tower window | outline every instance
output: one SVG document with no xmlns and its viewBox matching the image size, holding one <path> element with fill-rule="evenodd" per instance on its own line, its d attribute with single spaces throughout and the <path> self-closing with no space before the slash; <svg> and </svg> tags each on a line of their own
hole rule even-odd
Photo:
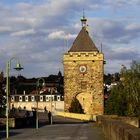
<svg viewBox="0 0 140 140">
<path fill-rule="evenodd" d="M 87 88 L 87 81 L 81 81 L 81 90 L 86 90 Z"/>
</svg>

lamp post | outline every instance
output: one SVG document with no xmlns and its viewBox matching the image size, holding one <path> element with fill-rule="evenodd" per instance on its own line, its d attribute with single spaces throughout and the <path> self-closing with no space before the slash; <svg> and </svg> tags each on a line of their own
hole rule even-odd
<svg viewBox="0 0 140 140">
<path fill-rule="evenodd" d="M 37 101 L 36 114 L 36 129 L 38 129 L 38 105 L 39 95 L 38 97 L 39 93 L 39 90 L 37 89 L 37 96 L 36 101 Z M 39 87 L 40 83 L 41 79 L 42 81 L 42 86 L 46 85 L 45 84 L 45 80 L 43 78 L 39 78 L 37 82 L 37 88 Z"/>
<path fill-rule="evenodd" d="M 11 59 L 7 61 L 6 66 L 6 139 L 10 138 L 9 137 L 9 113 L 8 115 L 9 111 L 9 97 L 8 99 L 9 93 L 9 73 L 11 65 L 11 61 L 15 59 L 17 60 L 16 66 L 17 67 L 13 69 L 19 70 L 18 71 L 23 69 L 20 64 L 18 59 L 16 57 L 12 57 Z"/>
<path fill-rule="evenodd" d="M 51 118 L 50 122 L 51 120 L 51 126 L 52 124 L 52 94 L 53 90 L 51 88 Z"/>
</svg>

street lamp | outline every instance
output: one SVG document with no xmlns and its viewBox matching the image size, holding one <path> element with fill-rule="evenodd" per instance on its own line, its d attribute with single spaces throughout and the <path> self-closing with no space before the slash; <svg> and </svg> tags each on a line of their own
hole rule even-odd
<svg viewBox="0 0 140 140">
<path fill-rule="evenodd" d="M 50 101 L 51 105 L 51 121 L 50 119 L 51 122 L 51 126 L 52 124 L 52 94 L 53 90 L 51 88 L 51 103 Z"/>
<path fill-rule="evenodd" d="M 39 93 L 39 91 L 36 87 L 37 91 L 37 97 L 36 101 L 37 101 L 36 114 L 36 129 L 38 129 L 38 103 L 39 95 L 38 97 Z M 41 84 L 42 84 L 43 87 L 45 84 L 45 80 L 43 78 L 39 78 L 41 79 L 38 79 L 37 83 L 37 87 L 41 86 L 40 85 L 40 81 L 42 80 Z"/>
<path fill-rule="evenodd" d="M 10 138 L 9 137 L 9 113 L 8 115 L 9 109 L 9 98 L 8 100 L 9 92 L 9 73 L 11 65 L 11 61 L 15 59 L 17 60 L 16 66 L 17 67 L 13 69 L 19 70 L 18 71 L 23 69 L 20 64 L 18 59 L 16 57 L 12 57 L 11 59 L 7 61 L 6 66 L 6 139 Z"/>
</svg>

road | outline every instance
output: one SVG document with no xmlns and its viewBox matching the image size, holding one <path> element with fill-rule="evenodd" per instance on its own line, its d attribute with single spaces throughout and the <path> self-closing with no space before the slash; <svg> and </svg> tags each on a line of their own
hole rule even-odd
<svg viewBox="0 0 140 140">
<path fill-rule="evenodd" d="M 60 117 L 56 116 L 53 118 L 53 124 L 51 125 L 48 124 L 48 121 L 40 116 L 39 123 L 39 128 L 35 130 L 35 126 L 25 127 L 27 128 L 14 129 L 10 129 L 10 133 L 9 140 L 105 140 L 104 136 L 101 129 L 96 123 L 90 122 L 84 122 L 77 120 L 65 118 Z M 5 140 L 5 130 L 1 130 L 0 133 L 0 140 Z"/>
</svg>

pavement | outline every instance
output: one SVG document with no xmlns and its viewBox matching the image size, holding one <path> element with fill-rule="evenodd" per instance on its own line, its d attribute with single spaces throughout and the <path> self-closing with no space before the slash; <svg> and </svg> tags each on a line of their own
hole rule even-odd
<svg viewBox="0 0 140 140">
<path fill-rule="evenodd" d="M 39 128 L 37 129 L 35 128 L 35 124 L 31 126 L 23 127 L 25 128 L 11 129 L 9 131 L 9 140 L 105 140 L 102 130 L 96 123 L 92 122 L 85 122 L 78 120 L 56 116 L 53 117 L 53 124 L 51 125 L 49 125 L 48 119 L 46 114 L 44 113 L 40 113 L 39 116 Z M 5 130 L 0 130 L 0 140 L 5 140 L 5 134 L 6 134 Z"/>
</svg>

